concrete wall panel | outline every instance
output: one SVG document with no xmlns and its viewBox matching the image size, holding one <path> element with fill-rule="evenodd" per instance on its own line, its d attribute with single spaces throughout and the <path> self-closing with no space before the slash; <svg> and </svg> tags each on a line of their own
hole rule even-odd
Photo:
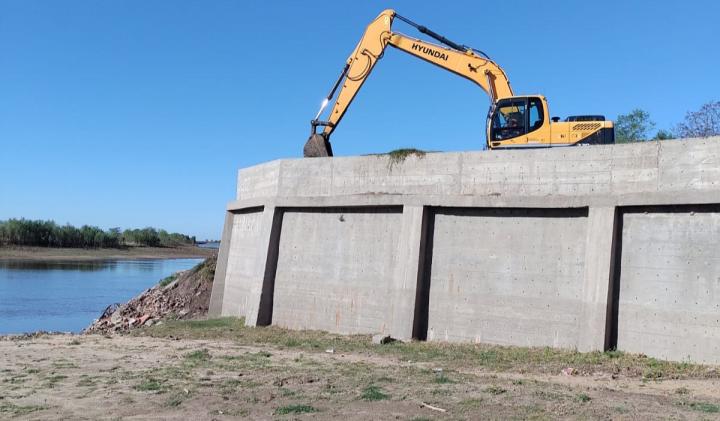
<svg viewBox="0 0 720 421">
<path fill-rule="evenodd" d="M 619 297 L 617 346 L 620 350 L 648 355 L 664 359 L 720 363 L 720 212 L 682 212 L 626 213 L 623 218 L 621 271 Z"/>
<path fill-rule="evenodd" d="M 259 255 L 263 255 L 268 251 L 263 249 L 259 243 L 263 211 L 262 210 L 255 212 L 233 214 L 231 237 L 228 253 L 225 286 L 221 316 L 245 317 L 248 306 L 247 300 L 250 296 L 250 291 L 256 269 L 256 260 Z"/>
<path fill-rule="evenodd" d="M 443 341 L 471 341 L 507 345 L 548 346 L 572 348 L 577 346 L 579 317 L 582 311 L 582 303 L 587 217 L 587 209 L 507 210 L 498 209 L 490 210 L 459 209 L 451 211 L 440 211 L 434 218 L 428 325 L 428 340 Z"/>
<path fill-rule="evenodd" d="M 315 329 L 345 333 L 374 333 L 387 331 L 392 315 L 392 279 L 396 269 L 402 216 L 399 207 L 386 209 L 303 211 L 286 210 L 283 217 L 280 239 L 277 269 L 275 277 L 272 324 L 297 329 Z"/>
</svg>

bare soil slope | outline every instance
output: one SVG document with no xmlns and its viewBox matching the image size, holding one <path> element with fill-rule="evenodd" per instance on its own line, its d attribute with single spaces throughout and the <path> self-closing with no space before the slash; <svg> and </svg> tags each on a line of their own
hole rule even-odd
<svg viewBox="0 0 720 421">
<path fill-rule="evenodd" d="M 0 261 L 26 260 L 33 261 L 88 261 L 111 260 L 168 258 L 206 258 L 217 252 L 217 250 L 192 246 L 166 247 L 138 247 L 94 249 L 72 248 L 30 247 L 8 246 L 0 246 Z"/>
</svg>

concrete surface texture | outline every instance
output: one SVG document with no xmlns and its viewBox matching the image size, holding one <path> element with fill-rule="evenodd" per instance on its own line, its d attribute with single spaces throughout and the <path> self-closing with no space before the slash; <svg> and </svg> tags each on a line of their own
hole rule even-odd
<svg viewBox="0 0 720 421">
<path fill-rule="evenodd" d="M 720 137 L 631 144 L 530 150 L 433 153 L 393 160 L 388 155 L 280 160 L 240 170 L 237 199 L 229 203 L 209 314 L 244 316 L 248 325 L 277 325 L 345 333 L 384 333 L 400 339 L 416 338 L 437 341 L 470 341 L 514 345 L 572 348 L 584 351 L 616 348 L 666 359 L 720 363 Z"/>
<path fill-rule="evenodd" d="M 720 355 L 720 250 L 720 214 L 716 208 L 698 208 L 690 211 L 678 212 L 626 213 L 623 218 L 622 264 L 621 268 L 618 323 L 618 347 L 631 352 L 642 353 L 652 349 L 651 353 L 665 359 L 717 362 Z"/>
<path fill-rule="evenodd" d="M 465 209 L 457 210 L 439 210 L 434 216 L 429 306 L 428 340 L 441 341 L 472 341 L 507 345 L 573 347 L 577 345 L 578 321 L 581 311 L 587 209 L 523 209 L 509 210 L 500 208 L 488 210 Z"/>
<path fill-rule="evenodd" d="M 334 211 L 288 211 L 284 213 L 280 237 L 280 246 L 275 281 L 272 321 L 276 325 L 298 329 L 316 329 L 341 333 L 371 333 L 382 332 L 386 329 L 384 317 L 390 306 L 391 283 L 394 269 L 398 262 L 396 258 L 399 239 L 401 208 L 391 209 L 366 209 L 360 212 L 338 210 Z"/>
</svg>

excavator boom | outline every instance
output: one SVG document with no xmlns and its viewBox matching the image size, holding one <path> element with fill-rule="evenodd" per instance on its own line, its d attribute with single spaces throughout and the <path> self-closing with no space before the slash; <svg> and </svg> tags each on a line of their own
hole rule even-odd
<svg viewBox="0 0 720 421">
<path fill-rule="evenodd" d="M 387 9 L 369 24 L 361 39 L 349 57 L 337 81 L 324 101 L 316 117 L 311 122 L 311 135 L 304 149 L 304 156 L 309 157 L 333 156 L 329 138 L 345 114 L 348 108 L 388 46 L 398 49 L 474 82 L 487 93 L 492 103 L 491 114 L 495 112 L 495 104 L 502 100 L 507 100 L 514 97 L 513 90 L 503 69 L 482 52 L 454 42 L 438 34 L 399 15 L 393 10 Z M 392 31 L 392 25 L 395 18 L 399 19 L 440 42 L 446 46 L 435 44 Z M 547 105 L 543 109 L 539 106 L 540 111 L 544 111 L 542 124 L 534 129 L 545 128 L 540 133 L 549 139 L 551 135 L 547 115 Z M 508 136 L 519 132 L 507 128 L 492 134 L 506 143 L 511 143 L 518 140 L 506 141 Z M 326 120 L 319 120 L 325 109 L 333 98 L 339 87 L 340 89 Z M 490 123 L 496 120 L 489 116 L 488 121 L 488 147 L 497 147 L 501 142 L 490 142 Z M 526 135 L 531 121 L 523 121 Z M 546 99 L 539 97 L 532 97 L 544 103 Z M 511 121 L 509 117 L 497 121 Z M 521 115 L 515 112 L 515 120 Z M 517 111 L 515 104 L 511 109 Z M 526 97 L 515 97 L 521 99 Z"/>
</svg>

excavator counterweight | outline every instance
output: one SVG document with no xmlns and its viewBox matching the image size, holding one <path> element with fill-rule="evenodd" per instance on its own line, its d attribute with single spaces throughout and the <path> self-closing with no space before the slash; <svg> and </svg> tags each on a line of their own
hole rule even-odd
<svg viewBox="0 0 720 421">
<path fill-rule="evenodd" d="M 491 103 L 487 118 L 486 139 L 488 149 L 525 148 L 614 143 L 613 122 L 605 120 L 582 121 L 582 116 L 574 116 L 574 120 L 561 122 L 554 116 L 551 121 L 546 98 L 540 95 L 515 96 L 504 70 L 481 51 L 451 41 L 443 36 L 388 9 L 382 12 L 367 28 L 361 39 L 347 60 L 341 73 L 311 124 L 311 135 L 304 147 L 304 157 L 322 157 L 333 156 L 329 137 L 338 125 L 351 103 L 388 46 L 393 47 L 474 82 L 489 96 Z M 412 26 L 420 32 L 433 38 L 445 46 L 437 45 L 392 31 L 392 22 L 396 18 Z M 334 98 L 339 87 L 339 92 L 326 120 L 319 120 L 326 108 Z"/>
</svg>

